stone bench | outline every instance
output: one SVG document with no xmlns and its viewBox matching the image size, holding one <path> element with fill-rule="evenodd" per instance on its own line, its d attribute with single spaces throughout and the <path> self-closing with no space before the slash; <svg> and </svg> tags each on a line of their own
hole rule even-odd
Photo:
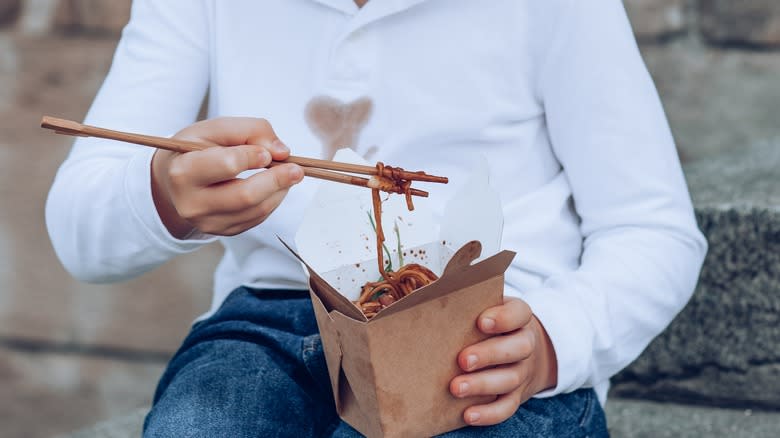
<svg viewBox="0 0 780 438">
<path fill-rule="evenodd" d="M 610 430 L 614 437 L 640 438 L 661 437 L 776 437 L 780 428 L 780 144 L 760 144 L 733 156 L 724 156 L 690 165 L 685 169 L 697 211 L 697 220 L 711 245 L 696 293 L 691 301 L 665 332 L 652 343 L 637 361 L 613 379 L 614 385 L 606 408 Z M 74 434 L 71 438 L 120 438 L 140 436 L 141 427 L 147 407 Z"/>
</svg>

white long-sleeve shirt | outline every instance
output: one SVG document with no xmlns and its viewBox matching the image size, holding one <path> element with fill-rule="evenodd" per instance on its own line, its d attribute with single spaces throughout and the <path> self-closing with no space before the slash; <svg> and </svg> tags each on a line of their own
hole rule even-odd
<svg viewBox="0 0 780 438">
<path fill-rule="evenodd" d="M 250 0 L 136 0 L 110 71 L 85 122 L 116 129 L 168 136 L 193 122 L 208 89 L 210 116 L 251 116 L 267 118 L 296 155 L 321 156 L 326 148 L 305 121 L 305 108 L 314 96 L 329 96 L 347 103 L 363 97 L 372 100 L 372 111 L 364 127 L 353 136 L 357 152 L 394 165 L 450 176 L 452 185 L 430 187 L 429 208 L 441 208 L 478 154 L 488 157 L 492 183 L 500 192 L 505 218 L 503 247 L 519 253 L 506 275 L 506 294 L 526 300 L 551 337 L 558 360 L 558 385 L 542 397 L 593 385 L 604 401 L 609 377 L 631 362 L 687 302 L 693 290 L 707 245 L 697 228 L 675 148 L 657 93 L 639 54 L 620 0 L 475 1 L 471 0 L 373 0 L 359 10 L 352 0 L 308 0 L 261 2 Z M 151 149 L 96 139 L 79 139 L 56 177 L 47 205 L 47 224 L 57 254 L 71 274 L 86 281 L 115 281 L 138 275 L 214 239 L 201 234 L 181 241 L 170 236 L 154 208 L 150 185 Z M 219 239 L 227 250 L 215 274 L 213 309 L 239 284 L 260 288 L 306 289 L 305 276 L 299 264 L 277 243 L 276 234 L 290 242 L 318 182 L 307 180 L 292 189 L 281 207 L 259 226 L 235 237 Z"/>
</svg>

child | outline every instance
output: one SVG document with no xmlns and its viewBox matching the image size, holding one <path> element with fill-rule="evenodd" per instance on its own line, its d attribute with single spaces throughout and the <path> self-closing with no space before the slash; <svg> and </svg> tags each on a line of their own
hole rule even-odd
<svg viewBox="0 0 780 438">
<path fill-rule="evenodd" d="M 336 414 L 301 265 L 277 243 L 276 234 L 291 240 L 317 183 L 303 178 L 302 169 L 292 164 L 247 174 L 289 154 L 330 157 L 335 147 L 349 146 L 367 158 L 462 180 L 477 155 L 488 157 L 492 185 L 500 191 L 505 217 L 503 247 L 519 251 L 506 276 L 505 304 L 484 311 L 476 323 L 491 339 L 465 348 L 456 359 L 464 371 L 449 384 L 453 397 L 496 396 L 495 402 L 468 407 L 462 415 L 469 426 L 446 436 L 607 436 L 602 404 L 612 375 L 631 362 L 685 304 L 693 290 L 707 246 L 696 225 L 673 141 L 655 90 L 640 57 L 620 0 L 552 0 L 541 2 L 444 0 L 288 0 L 284 1 L 136 0 L 111 70 L 85 122 L 117 129 L 202 141 L 226 147 L 181 155 L 95 139 L 79 139 L 55 180 L 47 206 L 47 220 L 54 247 L 68 270 L 85 281 L 116 281 L 140 274 L 217 238 L 227 250 L 215 273 L 213 308 L 198 321 L 163 375 L 145 424 L 146 436 L 357 436 Z M 456 184 L 432 189 L 427 207 L 439 212 Z M 193 124 L 208 89 L 210 120 Z"/>
</svg>

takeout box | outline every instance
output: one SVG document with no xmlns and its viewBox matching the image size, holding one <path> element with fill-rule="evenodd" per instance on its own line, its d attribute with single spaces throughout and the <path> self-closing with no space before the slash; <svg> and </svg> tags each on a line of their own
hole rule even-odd
<svg viewBox="0 0 780 438">
<path fill-rule="evenodd" d="M 401 299 L 368 321 L 354 303 L 364 282 L 378 279 L 375 237 L 368 215 L 371 211 L 369 191 L 336 184 L 323 184 L 308 209 L 296 237 L 297 253 L 284 243 L 303 263 L 308 272 L 311 297 L 322 340 L 337 411 L 341 418 L 368 437 L 432 436 L 466 426 L 461 417 L 468 406 L 492 401 L 493 397 L 454 398 L 449 391 L 450 380 L 462 372 L 457 363 L 457 355 L 463 348 L 486 338 L 477 328 L 476 319 L 483 310 L 502 303 L 505 272 L 515 255 L 509 251 L 498 252 L 503 221 L 499 197 L 488 185 L 487 163 L 480 163 L 474 173 L 451 198 L 438 218 L 431 214 L 430 204 L 417 199 L 415 212 L 406 211 L 404 197 L 393 195 L 383 203 L 383 225 L 391 257 L 397 269 L 400 255 L 405 263 L 419 262 L 441 276 L 438 280 Z M 334 158 L 339 161 L 360 162 L 353 153 L 342 151 Z"/>
</svg>

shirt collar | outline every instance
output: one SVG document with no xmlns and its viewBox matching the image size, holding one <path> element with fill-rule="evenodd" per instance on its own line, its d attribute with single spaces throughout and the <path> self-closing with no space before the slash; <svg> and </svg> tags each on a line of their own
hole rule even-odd
<svg viewBox="0 0 780 438">
<path fill-rule="evenodd" d="M 312 0 L 316 2 L 340 11 L 346 14 L 351 15 L 355 15 L 359 10 L 359 9 L 353 0 Z M 371 3 L 371 1 L 368 2 Z"/>
<path fill-rule="evenodd" d="M 367 4 L 359 9 L 353 0 L 312 0 L 316 2 L 340 11 L 353 17 L 349 32 L 386 17 L 406 10 L 427 0 L 369 0 Z"/>
</svg>

